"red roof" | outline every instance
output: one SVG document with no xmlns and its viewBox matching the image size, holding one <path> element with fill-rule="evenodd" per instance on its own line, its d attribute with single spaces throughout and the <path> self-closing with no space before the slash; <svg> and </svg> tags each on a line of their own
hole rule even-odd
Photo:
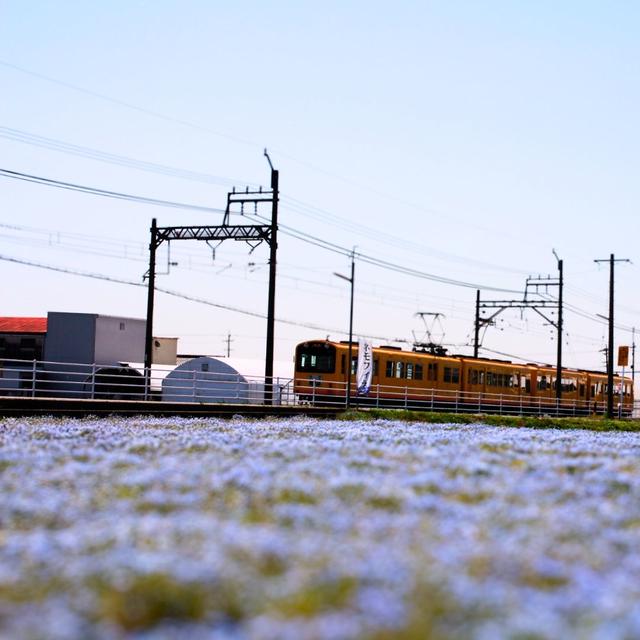
<svg viewBox="0 0 640 640">
<path fill-rule="evenodd" d="M 47 318 L 33 317 L 0 317 L 0 333 L 37 333 L 39 334 L 46 333 L 47 329 Z"/>
</svg>

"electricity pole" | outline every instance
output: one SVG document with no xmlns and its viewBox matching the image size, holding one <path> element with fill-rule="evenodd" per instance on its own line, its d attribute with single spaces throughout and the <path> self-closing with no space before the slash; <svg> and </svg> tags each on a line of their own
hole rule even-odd
<svg viewBox="0 0 640 640">
<path fill-rule="evenodd" d="M 145 399 L 149 399 L 151 380 L 151 373 L 153 342 L 153 317 L 155 289 L 156 251 L 157 245 L 156 241 L 157 227 L 157 220 L 153 217 L 151 229 L 151 240 L 149 248 L 148 293 L 145 344 L 145 358 L 144 363 L 145 385 Z"/>
<path fill-rule="evenodd" d="M 635 348 L 636 350 L 635 343 L 635 327 L 633 327 L 632 330 L 632 362 L 631 366 L 632 384 L 635 390 Z"/>
<path fill-rule="evenodd" d="M 265 405 L 273 405 L 273 371 L 274 349 L 275 304 L 276 282 L 276 267 L 277 245 L 278 217 L 279 185 L 279 172 L 273 166 L 266 149 L 264 153 L 271 169 L 272 210 L 271 221 L 271 236 L 269 244 L 270 249 L 269 264 L 269 279 L 266 348 L 265 365 L 265 388 L 264 401 Z"/>
<path fill-rule="evenodd" d="M 557 362 L 556 385 L 556 397 L 558 401 L 561 400 L 562 394 L 562 353 L 563 331 L 563 260 L 559 258 L 554 249 L 553 252 L 558 264 L 558 270 L 559 274 L 558 279 L 558 290 L 559 288 L 558 305 L 557 334 L 558 334 L 557 343 Z"/>
<path fill-rule="evenodd" d="M 609 292 L 608 340 L 607 377 L 607 417 L 612 420 L 614 416 L 613 407 L 613 395 L 614 363 L 614 266 L 616 262 L 631 262 L 627 259 L 616 259 L 614 254 L 610 254 L 610 259 L 597 259 L 593 261 L 597 263 L 609 262 L 610 273 Z"/>
<path fill-rule="evenodd" d="M 480 317 L 480 292 L 479 288 L 476 292 L 475 322 L 474 325 L 474 352 L 473 357 L 478 359 L 479 341 Z"/>
<path fill-rule="evenodd" d="M 227 358 L 230 358 L 231 348 L 232 337 L 230 332 L 229 331 L 226 338 L 224 341 L 226 344 Z"/>
<path fill-rule="evenodd" d="M 347 363 L 346 380 L 346 399 L 345 408 L 350 409 L 351 393 L 352 359 L 353 333 L 353 319 L 354 297 L 355 267 L 355 246 L 351 253 L 351 275 L 350 277 L 334 272 L 334 275 L 350 283 L 350 305 L 349 328 L 348 365 Z"/>
</svg>

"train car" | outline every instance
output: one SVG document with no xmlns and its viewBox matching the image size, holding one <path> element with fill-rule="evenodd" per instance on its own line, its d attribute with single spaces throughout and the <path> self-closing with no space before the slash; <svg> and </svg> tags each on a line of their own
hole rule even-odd
<svg viewBox="0 0 640 640">
<path fill-rule="evenodd" d="M 607 406 L 608 384 L 608 379 L 607 374 L 598 372 L 587 372 L 588 378 L 588 389 L 591 412 L 596 413 L 603 413 Z M 634 401 L 633 390 L 633 385 L 630 379 L 615 375 L 614 378 L 614 392 L 613 397 L 614 413 L 618 414 L 620 410 L 623 415 L 628 416 L 632 414 Z M 620 392 L 622 389 L 622 409 L 620 409 Z"/>
<path fill-rule="evenodd" d="M 356 369 L 358 346 L 354 342 L 352 351 L 350 395 L 354 404 L 362 406 L 394 406 L 491 412 L 528 412 L 566 414 L 584 414 L 594 411 L 602 411 L 602 397 L 606 401 L 606 375 L 573 369 L 563 369 L 561 402 L 556 401 L 556 369 L 550 366 L 462 356 L 444 356 L 401 349 L 390 345 L 373 348 L 373 373 L 371 387 L 366 395 L 358 395 L 356 385 Z M 295 362 L 294 393 L 304 402 L 316 404 L 344 404 L 348 377 L 347 367 L 349 343 L 318 340 L 301 343 L 296 347 Z M 633 390 L 630 380 L 624 380 L 624 414 L 630 414 L 633 401 Z M 615 384 L 623 384 L 618 376 Z"/>
</svg>

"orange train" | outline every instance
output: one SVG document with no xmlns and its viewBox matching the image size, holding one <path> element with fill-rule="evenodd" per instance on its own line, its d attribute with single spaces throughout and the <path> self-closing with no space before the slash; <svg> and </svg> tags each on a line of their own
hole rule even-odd
<svg viewBox="0 0 640 640">
<path fill-rule="evenodd" d="M 405 351 L 397 347 L 383 346 L 373 349 L 373 374 L 371 387 L 366 395 L 358 395 L 356 387 L 356 367 L 358 347 L 355 342 L 352 346 L 352 364 L 351 395 L 355 403 L 371 406 L 383 405 L 446 408 L 458 407 L 462 409 L 487 411 L 509 409 L 527 411 L 586 413 L 602 412 L 606 408 L 607 392 L 607 374 L 599 372 L 562 368 L 561 402 L 556 401 L 556 367 L 533 364 L 520 364 L 509 361 L 461 356 L 444 356 L 412 351 Z M 303 342 L 296 347 L 294 391 L 302 400 L 317 403 L 344 403 L 346 394 L 348 342 L 337 343 L 325 340 Z M 617 412 L 620 401 L 620 388 L 622 384 L 622 413 L 630 415 L 633 405 L 633 386 L 630 379 L 614 376 L 614 406 Z"/>
</svg>

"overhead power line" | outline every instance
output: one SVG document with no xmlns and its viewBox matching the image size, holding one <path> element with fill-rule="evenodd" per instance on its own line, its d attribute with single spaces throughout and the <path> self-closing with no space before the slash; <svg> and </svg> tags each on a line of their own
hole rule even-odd
<svg viewBox="0 0 640 640">
<path fill-rule="evenodd" d="M 57 188 L 67 190 L 75 191 L 88 194 L 158 206 L 193 210 L 210 213 L 224 213 L 225 210 L 186 203 L 151 198 L 101 189 L 47 178 L 0 168 L 0 176 Z"/>
<path fill-rule="evenodd" d="M 47 186 L 80 192 L 87 194 L 137 202 L 154 205 L 195 210 L 211 213 L 224 213 L 224 210 L 214 208 L 150 198 L 101 189 L 47 178 L 0 168 L 0 176 L 21 180 Z M 359 252 L 355 255 L 360 261 L 395 272 L 436 282 L 467 288 L 478 289 L 510 293 L 520 293 L 520 291 L 468 282 L 444 277 L 395 264 Z M 350 255 L 351 251 L 346 248 L 284 225 L 278 225 L 284 233 L 303 241 L 344 255 Z M 260 219 L 266 220 L 263 216 L 255 215 Z"/>
<path fill-rule="evenodd" d="M 213 135 L 256 148 L 262 148 L 264 145 L 232 135 L 220 132 L 199 124 L 150 109 L 62 80 L 23 67 L 4 60 L 0 60 L 0 65 L 30 76 L 71 90 L 80 93 L 159 119 Z M 378 196 L 433 216 L 434 215 L 442 216 L 444 212 L 435 210 L 418 203 L 408 201 L 370 186 L 339 175 L 280 150 L 270 147 L 273 151 L 303 167 L 363 190 L 373 193 Z M 519 239 L 503 229 L 492 229 L 471 223 L 447 213 L 447 219 L 459 226 L 463 225 L 465 229 L 472 228 L 481 231 L 497 234 L 514 239 Z"/>
<path fill-rule="evenodd" d="M 10 68 L 25 74 L 66 88 L 123 107 L 169 122 L 197 130 L 206 132 L 213 135 L 246 145 L 260 148 L 261 146 L 254 142 L 235 136 L 223 133 L 195 123 L 179 118 L 171 116 L 118 99 L 71 83 L 48 76 L 2 60 L 0 60 L 0 65 Z"/>
<path fill-rule="evenodd" d="M 147 288 L 147 284 L 97 273 L 86 272 L 14 258 L 9 256 L 0 255 L 0 261 L 24 265 L 55 272 L 114 283 L 143 288 Z M 202 298 L 163 288 L 155 287 L 156 291 L 178 298 L 261 319 L 266 319 L 266 314 L 252 311 L 229 305 L 218 303 Z M 275 318 L 276 322 L 310 329 L 324 333 L 335 333 L 340 335 L 345 333 L 343 329 L 329 328 L 309 323 L 300 322 L 282 318 Z M 403 339 L 361 334 L 364 337 L 381 341 L 394 342 L 407 342 Z"/>
<path fill-rule="evenodd" d="M 158 163 L 145 161 L 121 155 L 109 153 L 89 147 L 77 145 L 8 127 L 0 126 L 0 137 L 5 139 L 93 160 L 173 177 L 209 184 L 216 184 L 226 186 L 232 186 L 238 184 L 242 181 L 184 169 Z"/>
<path fill-rule="evenodd" d="M 243 181 L 219 177 L 204 173 L 187 170 L 110 153 L 89 147 L 73 144 L 13 128 L 0 126 L 0 138 L 27 144 L 115 165 L 203 183 L 230 186 L 236 185 Z M 376 230 L 369 227 L 346 220 L 337 215 L 292 197 L 284 195 L 282 199 L 287 202 L 286 207 L 299 214 L 327 224 L 349 230 L 386 244 L 422 253 L 427 251 L 436 258 L 462 264 L 472 265 L 491 270 L 526 275 L 530 272 L 457 255 L 390 235 L 386 232 Z"/>
<path fill-rule="evenodd" d="M 346 220 L 333 213 L 288 196 L 284 196 L 285 207 L 290 210 L 323 223 L 341 228 L 370 238 L 387 246 L 392 245 L 422 254 L 426 252 L 435 258 L 469 266 L 478 267 L 488 270 L 505 272 L 526 276 L 532 271 L 503 266 L 454 254 L 420 243 L 391 235 L 386 231 L 377 230 L 365 225 Z"/>
<path fill-rule="evenodd" d="M 77 145 L 13 128 L 0 126 L 0 138 L 27 144 L 115 165 L 208 184 L 217 184 L 227 186 L 238 185 L 241 181 L 178 168 L 167 165 L 139 160 L 125 156 L 109 153 L 89 147 Z M 422 253 L 426 251 L 438 259 L 469 265 L 491 270 L 526 275 L 528 271 L 506 267 L 449 253 L 397 237 L 391 236 L 386 232 L 376 230 L 344 219 L 337 215 L 292 197 L 284 195 L 283 200 L 287 202 L 286 207 L 296 213 L 330 225 L 353 231 L 377 241 Z"/>
<path fill-rule="evenodd" d="M 485 285 L 448 278 L 393 263 L 359 252 L 355 252 L 356 259 L 365 263 L 401 274 L 459 287 L 509 293 L 521 294 L 523 291 Z M 286 235 L 344 256 L 350 256 L 352 250 L 285 225 L 279 224 L 281 232 Z M 256 216 L 262 219 L 266 219 L 261 216 Z"/>
</svg>

